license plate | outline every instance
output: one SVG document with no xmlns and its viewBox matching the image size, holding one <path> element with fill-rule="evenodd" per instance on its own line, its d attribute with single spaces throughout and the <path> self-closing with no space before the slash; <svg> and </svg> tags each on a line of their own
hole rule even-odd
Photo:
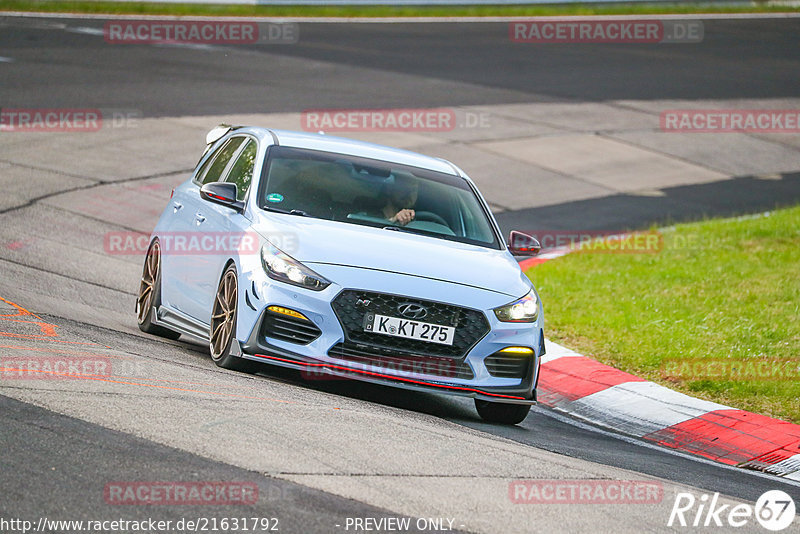
<svg viewBox="0 0 800 534">
<path fill-rule="evenodd" d="M 455 328 L 453 327 L 416 321 L 394 317 L 375 314 L 376 315 L 368 314 L 366 318 L 364 326 L 365 330 L 384 335 L 424 341 L 448 345 L 452 345 L 454 340 Z"/>
</svg>

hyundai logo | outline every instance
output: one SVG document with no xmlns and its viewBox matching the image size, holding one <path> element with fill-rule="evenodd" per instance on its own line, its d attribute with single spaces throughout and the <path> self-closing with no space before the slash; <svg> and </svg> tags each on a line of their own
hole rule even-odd
<svg viewBox="0 0 800 534">
<path fill-rule="evenodd" d="M 428 312 L 426 308 L 420 305 L 412 303 L 401 303 L 397 308 L 400 314 L 407 318 L 416 319 L 421 319 L 426 317 Z"/>
</svg>

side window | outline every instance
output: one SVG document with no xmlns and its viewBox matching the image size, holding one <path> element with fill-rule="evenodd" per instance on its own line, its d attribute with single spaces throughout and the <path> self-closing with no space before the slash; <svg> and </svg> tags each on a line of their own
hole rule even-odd
<svg viewBox="0 0 800 534">
<path fill-rule="evenodd" d="M 233 155 L 246 138 L 239 136 L 230 139 L 225 143 L 209 161 L 213 160 L 209 166 L 207 163 L 198 175 L 198 179 L 203 184 L 219 181 L 228 163 Z M 207 165 L 207 171 L 205 168 Z"/>
<path fill-rule="evenodd" d="M 202 182 L 202 178 L 207 171 L 209 166 L 214 160 L 216 154 L 211 153 L 197 172 L 194 177 L 194 182 L 200 183 Z M 201 156 L 201 161 L 203 159 Z"/>
<path fill-rule="evenodd" d="M 243 201 L 245 198 L 251 183 L 257 150 L 257 145 L 255 141 L 251 139 L 246 144 L 233 164 L 225 181 L 230 183 L 234 183 L 237 187 L 237 200 Z"/>
</svg>

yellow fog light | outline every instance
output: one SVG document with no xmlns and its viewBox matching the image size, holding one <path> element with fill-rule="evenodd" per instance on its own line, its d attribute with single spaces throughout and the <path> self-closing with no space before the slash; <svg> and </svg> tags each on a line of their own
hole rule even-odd
<svg viewBox="0 0 800 534">
<path fill-rule="evenodd" d="M 523 347 L 511 346 L 513 347 L 508 347 L 501 350 L 498 352 L 504 353 L 508 353 L 524 355 L 530 355 L 534 353 L 534 350 L 528 347 Z"/>
<path fill-rule="evenodd" d="M 291 309 L 286 308 L 279 306 L 273 305 L 266 308 L 270 311 L 276 313 L 311 322 L 308 318 L 299 312 Z"/>
</svg>

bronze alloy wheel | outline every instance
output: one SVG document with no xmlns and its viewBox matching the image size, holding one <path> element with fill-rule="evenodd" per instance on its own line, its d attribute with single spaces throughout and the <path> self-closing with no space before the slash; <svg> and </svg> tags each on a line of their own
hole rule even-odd
<svg viewBox="0 0 800 534">
<path fill-rule="evenodd" d="M 180 333 L 152 323 L 152 310 L 158 308 L 161 304 L 160 296 L 161 288 L 161 250 L 158 240 L 154 240 L 146 255 L 136 303 L 136 310 L 138 326 L 144 332 L 170 339 L 178 339 Z"/>
<path fill-rule="evenodd" d="M 212 312 L 210 335 L 210 343 L 211 355 L 214 360 L 218 360 L 227 355 L 234 335 L 236 323 L 237 295 L 237 278 L 235 268 L 229 267 L 224 274 L 218 288 Z"/>
<path fill-rule="evenodd" d="M 145 261 L 137 299 L 137 318 L 140 326 L 148 319 L 153 304 L 153 300 L 160 267 L 160 247 L 158 241 L 155 240 L 148 251 Z"/>
</svg>

